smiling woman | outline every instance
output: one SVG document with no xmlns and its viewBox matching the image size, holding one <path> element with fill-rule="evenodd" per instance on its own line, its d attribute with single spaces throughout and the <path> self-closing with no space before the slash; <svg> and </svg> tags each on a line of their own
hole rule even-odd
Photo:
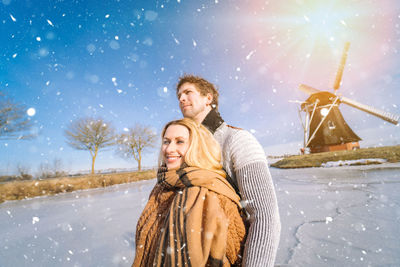
<svg viewBox="0 0 400 267">
<path fill-rule="evenodd" d="M 205 126 L 199 125 L 188 118 L 167 123 L 162 133 L 163 140 L 160 155 L 160 166 L 157 176 L 158 181 L 151 193 L 147 204 L 138 222 L 136 232 L 136 252 L 133 266 L 204 266 L 209 265 L 223 266 L 240 265 L 246 231 L 244 221 L 241 216 L 241 208 L 240 199 L 233 188 L 226 179 L 220 163 L 221 155 L 219 146 Z"/>
</svg>

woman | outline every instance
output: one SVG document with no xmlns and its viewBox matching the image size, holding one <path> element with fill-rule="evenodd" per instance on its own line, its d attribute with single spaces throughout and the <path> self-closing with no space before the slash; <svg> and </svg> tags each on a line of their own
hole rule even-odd
<svg viewBox="0 0 400 267">
<path fill-rule="evenodd" d="M 136 254 L 133 266 L 223 266 L 240 265 L 242 249 L 244 244 L 246 231 L 240 212 L 241 208 L 238 195 L 226 179 L 220 163 L 221 154 L 218 144 L 206 128 L 189 119 L 184 119 L 170 122 L 165 126 L 162 132 L 162 143 L 159 160 L 158 181 L 151 193 L 147 204 L 138 222 L 136 232 Z"/>
</svg>

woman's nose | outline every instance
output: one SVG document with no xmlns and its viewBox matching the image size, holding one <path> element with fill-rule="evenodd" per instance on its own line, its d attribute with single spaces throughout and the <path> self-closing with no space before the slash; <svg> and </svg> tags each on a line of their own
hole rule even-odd
<svg viewBox="0 0 400 267">
<path fill-rule="evenodd" d="M 166 152 L 171 152 L 175 150 L 176 148 L 176 146 L 174 142 L 171 142 L 171 144 L 170 142 L 166 148 Z"/>
</svg>

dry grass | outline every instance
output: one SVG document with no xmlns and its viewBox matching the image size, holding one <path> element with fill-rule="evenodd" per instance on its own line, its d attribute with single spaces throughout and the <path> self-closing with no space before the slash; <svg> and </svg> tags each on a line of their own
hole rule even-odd
<svg viewBox="0 0 400 267">
<path fill-rule="evenodd" d="M 156 177 L 156 170 L 148 170 L 150 171 L 134 172 L 105 174 L 85 175 L 75 178 L 67 177 L 42 180 L 18 181 L 0 184 L 0 203 L 9 200 L 16 200 L 46 195 L 53 195 L 58 193 L 71 192 L 77 190 L 110 186 L 117 184 L 128 183 L 141 180 L 148 180 Z"/>
<path fill-rule="evenodd" d="M 364 159 L 377 158 L 385 159 L 389 162 L 400 162 L 400 145 L 394 146 L 371 148 L 366 148 L 355 150 L 349 151 L 345 151 L 327 152 L 311 154 L 295 156 L 291 156 L 283 159 L 271 165 L 272 167 L 283 168 L 297 168 L 316 167 L 320 167 L 322 163 L 325 163 L 329 161 L 350 160 Z"/>
</svg>

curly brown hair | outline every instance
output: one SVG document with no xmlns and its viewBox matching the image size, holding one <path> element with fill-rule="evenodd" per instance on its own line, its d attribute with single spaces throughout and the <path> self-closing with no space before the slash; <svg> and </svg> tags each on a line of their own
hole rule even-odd
<svg viewBox="0 0 400 267">
<path fill-rule="evenodd" d="M 211 104 L 213 108 L 218 109 L 218 100 L 219 94 L 217 88 L 216 90 L 216 86 L 205 79 L 199 76 L 194 75 L 190 74 L 185 74 L 179 78 L 179 81 L 176 87 L 176 92 L 178 96 L 179 88 L 185 83 L 189 83 L 193 84 L 200 93 L 202 96 L 206 96 L 209 92 L 211 94 L 213 99 Z"/>
</svg>

